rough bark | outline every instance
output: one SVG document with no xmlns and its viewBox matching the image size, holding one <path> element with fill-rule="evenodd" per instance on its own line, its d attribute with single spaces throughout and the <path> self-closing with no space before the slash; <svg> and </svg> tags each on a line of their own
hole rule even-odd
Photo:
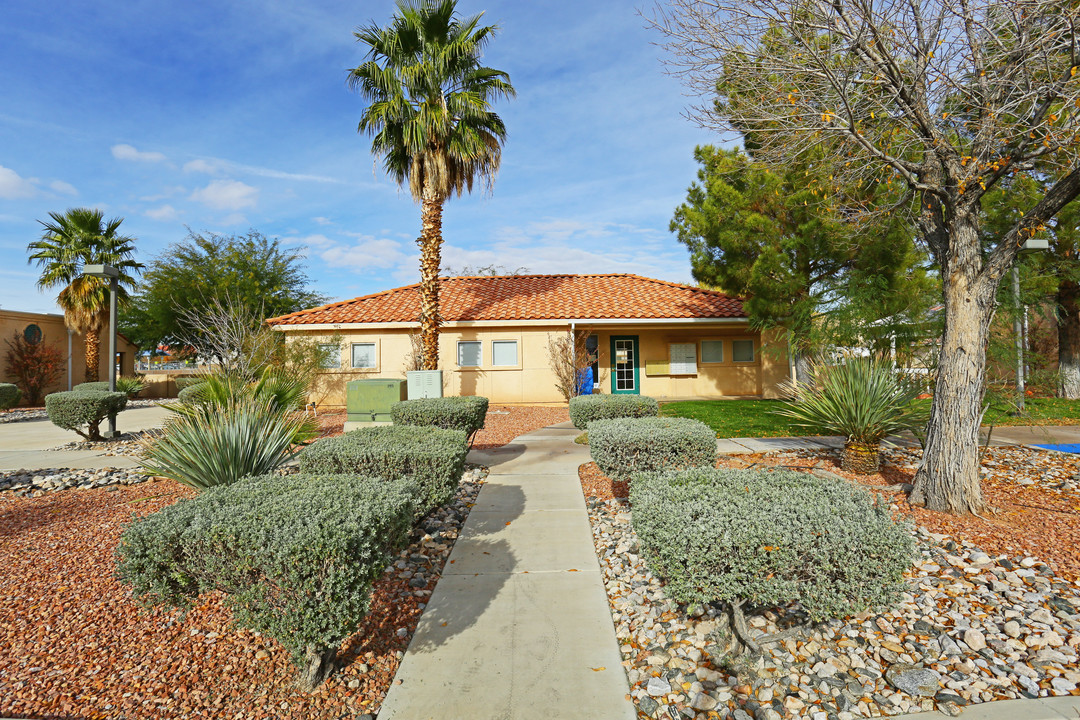
<svg viewBox="0 0 1080 720">
<path fill-rule="evenodd" d="M 432 191 L 426 189 L 422 205 L 422 232 L 417 241 L 421 251 L 420 266 L 420 297 L 421 311 L 420 316 L 422 355 L 421 365 L 423 370 L 437 370 L 439 358 L 439 331 L 441 324 L 441 318 L 439 312 L 439 283 L 438 278 L 441 265 L 441 251 L 442 237 L 441 232 L 443 200 Z"/>
<path fill-rule="evenodd" d="M 336 670 L 337 649 L 326 649 L 308 645 L 305 651 L 303 663 L 296 681 L 299 688 L 306 692 L 312 692 L 328 678 Z"/>
<path fill-rule="evenodd" d="M 977 256 L 959 255 L 952 259 L 944 284 L 944 330 L 923 460 L 916 474 L 910 502 L 933 510 L 962 514 L 978 513 L 984 509 L 979 470 L 979 430 L 981 421 L 988 333 L 994 310 L 995 294 L 1000 275 L 992 275 L 981 268 Z M 950 228 L 955 246 L 979 248 L 977 242 L 965 244 L 963 235 L 978 232 L 973 221 Z"/>
<path fill-rule="evenodd" d="M 97 382 L 99 377 L 100 343 L 99 332 L 92 329 L 84 332 L 85 346 L 85 360 L 86 364 L 84 382 Z"/>
<path fill-rule="evenodd" d="M 1058 361 L 1060 378 L 1058 392 L 1059 397 L 1071 399 L 1080 399 L 1080 284 L 1071 280 L 1064 280 L 1059 287 L 1057 298 L 1058 320 Z"/>
</svg>

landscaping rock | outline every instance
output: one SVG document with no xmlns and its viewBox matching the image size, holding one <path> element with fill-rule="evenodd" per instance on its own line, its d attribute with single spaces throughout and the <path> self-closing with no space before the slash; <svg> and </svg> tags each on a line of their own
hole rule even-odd
<svg viewBox="0 0 1080 720">
<path fill-rule="evenodd" d="M 940 690 L 939 683 L 941 679 L 941 675 L 932 670 L 902 663 L 898 663 L 889 667 L 885 674 L 885 679 L 894 687 L 912 696 L 921 696 L 932 697 Z"/>
</svg>

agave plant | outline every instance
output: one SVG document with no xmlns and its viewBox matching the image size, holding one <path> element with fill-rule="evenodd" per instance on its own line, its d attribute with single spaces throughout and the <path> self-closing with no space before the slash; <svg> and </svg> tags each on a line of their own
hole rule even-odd
<svg viewBox="0 0 1080 720">
<path fill-rule="evenodd" d="M 846 441 L 842 461 L 842 469 L 862 474 L 876 472 L 879 465 L 880 444 L 887 437 L 905 430 L 917 431 L 927 423 L 928 411 L 914 402 L 920 391 L 918 386 L 897 375 L 889 362 L 879 358 L 852 358 L 834 366 L 815 364 L 812 368 L 813 382 L 787 382 L 786 389 L 797 399 L 777 412 L 792 420 L 792 424 L 812 431 L 846 436 Z"/>
<path fill-rule="evenodd" d="M 281 466 L 299 451 L 301 443 L 313 438 L 317 431 L 314 421 L 299 413 L 284 411 L 272 399 L 242 396 L 228 400 L 225 404 L 199 403 L 188 407 L 183 413 L 176 415 L 159 436 L 143 446 L 142 469 L 149 474 L 170 478 L 197 489 L 232 483 L 246 476 L 267 474 Z"/>
<path fill-rule="evenodd" d="M 140 377 L 118 377 L 115 384 L 117 392 L 123 392 L 127 395 L 129 399 L 134 399 L 146 386 Z"/>
</svg>

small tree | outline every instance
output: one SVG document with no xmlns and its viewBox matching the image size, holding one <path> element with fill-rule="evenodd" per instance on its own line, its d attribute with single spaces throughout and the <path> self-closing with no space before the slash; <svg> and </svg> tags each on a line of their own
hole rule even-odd
<svg viewBox="0 0 1080 720">
<path fill-rule="evenodd" d="M 590 334 L 589 330 L 578 330 L 563 334 L 549 335 L 548 348 L 550 365 L 556 376 L 556 387 L 568 403 L 571 398 L 580 395 L 580 385 L 583 372 L 590 367 L 597 357 L 587 350 L 587 340 Z"/>
<path fill-rule="evenodd" d="M 28 342 L 21 333 L 15 332 L 11 340 L 6 341 L 8 348 L 6 355 L 7 369 L 7 377 L 15 382 L 23 392 L 28 404 L 32 406 L 39 405 L 46 389 L 60 378 L 64 370 L 64 357 L 62 352 L 52 345 L 46 345 L 43 340 L 34 343 Z"/>
</svg>

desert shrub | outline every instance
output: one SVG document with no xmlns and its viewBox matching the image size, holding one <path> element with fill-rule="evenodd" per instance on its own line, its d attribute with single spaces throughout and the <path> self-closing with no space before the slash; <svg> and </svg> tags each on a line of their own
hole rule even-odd
<svg viewBox="0 0 1080 720">
<path fill-rule="evenodd" d="M 200 490 L 215 486 L 231 484 L 244 477 L 269 473 L 293 457 L 300 450 L 295 445 L 298 438 L 311 438 L 315 433 L 314 421 L 301 414 L 283 412 L 269 401 L 250 398 L 244 398 L 223 406 L 195 404 L 189 413 L 175 415 L 167 422 L 163 432 L 144 446 L 142 457 L 143 471 L 151 475 L 167 477 Z"/>
<path fill-rule="evenodd" d="M 118 575 L 144 603 L 189 608 L 201 592 L 222 590 L 238 624 L 276 638 L 290 652 L 302 671 L 301 679 L 309 688 L 320 683 L 332 669 L 337 646 L 357 629 L 369 607 L 372 587 L 410 533 L 416 490 L 412 483 L 343 475 L 318 476 L 297 474 L 253 477 L 232 485 L 214 488 L 136 520 L 126 527 L 117 548 Z"/>
<path fill-rule="evenodd" d="M 715 462 L 717 447 L 715 433 L 701 421 L 684 418 L 641 417 L 591 421 L 587 427 L 590 454 L 601 470 L 613 479 L 626 480 L 638 472 L 706 466 L 712 466 Z"/>
<path fill-rule="evenodd" d="M 72 392 L 109 392 L 109 381 L 94 381 L 92 382 L 86 382 L 74 385 Z"/>
<path fill-rule="evenodd" d="M 18 404 L 22 396 L 22 391 L 16 385 L 7 383 L 0 383 L 0 410 L 5 410 L 13 407 Z"/>
<path fill-rule="evenodd" d="M 206 375 L 196 375 L 198 376 L 182 377 L 175 377 L 173 380 L 178 390 L 181 391 L 187 387 L 199 384 L 206 381 L 207 377 Z"/>
<path fill-rule="evenodd" d="M 433 427 L 394 426 L 365 427 L 336 437 L 319 440 L 308 447 L 297 457 L 302 472 L 319 474 L 352 473 L 391 480 L 406 476 L 412 476 L 420 489 L 423 501 L 417 508 L 421 516 L 434 507 L 448 502 L 454 495 L 463 473 L 467 447 L 465 434 L 459 430 L 445 430 Z"/>
<path fill-rule="evenodd" d="M 472 396 L 459 397 L 429 398 L 413 399 L 399 402 L 391 405 L 391 417 L 395 425 L 431 426 L 443 429 L 459 430 L 465 432 L 470 444 L 473 437 L 484 425 L 489 402 L 486 397 Z"/>
<path fill-rule="evenodd" d="M 6 379 L 12 380 L 22 391 L 28 404 L 32 406 L 37 406 L 48 388 L 61 379 L 65 366 L 65 355 L 60 349 L 41 340 L 32 343 L 26 339 L 23 333 L 15 332 L 10 340 L 5 341 L 8 347 L 5 355 L 7 368 Z"/>
<path fill-rule="evenodd" d="M 589 422 L 596 420 L 622 418 L 632 418 L 655 417 L 659 412 L 659 406 L 656 400 L 650 397 L 637 395 L 583 395 L 569 399 L 569 416 L 575 427 L 584 431 Z"/>
<path fill-rule="evenodd" d="M 890 606 L 899 600 L 903 573 L 914 557 L 914 542 L 907 525 L 894 522 L 887 504 L 875 502 L 867 491 L 838 479 L 824 479 L 804 473 L 701 468 L 677 472 L 635 474 L 631 484 L 632 522 L 649 566 L 666 580 L 665 592 L 681 603 L 723 603 L 740 609 L 744 604 L 769 607 L 797 601 L 812 621 L 845 616 L 872 607 Z"/>
<path fill-rule="evenodd" d="M 183 405 L 192 405 L 197 403 L 202 390 L 206 387 L 207 384 L 204 379 L 203 381 L 185 386 L 178 394 L 178 398 Z"/>
<path fill-rule="evenodd" d="M 102 439 L 99 428 L 101 421 L 114 416 L 125 408 L 128 398 L 124 393 L 87 389 L 88 390 L 58 392 L 47 395 L 45 399 L 46 411 L 53 424 L 63 429 L 72 430 L 88 440 L 97 441 Z"/>
<path fill-rule="evenodd" d="M 127 395 L 129 399 L 134 399 L 140 392 L 146 388 L 146 384 L 138 377 L 119 377 L 116 381 L 116 391 L 123 392 Z"/>
</svg>

